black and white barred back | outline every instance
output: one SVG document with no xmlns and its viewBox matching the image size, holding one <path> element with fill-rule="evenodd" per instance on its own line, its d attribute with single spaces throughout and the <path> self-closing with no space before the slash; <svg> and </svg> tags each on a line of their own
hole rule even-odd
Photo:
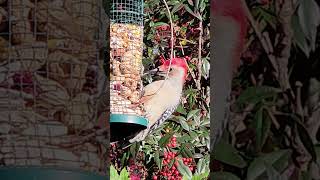
<svg viewBox="0 0 320 180">
<path fill-rule="evenodd" d="M 148 133 L 153 131 L 163 124 L 175 111 L 177 108 L 179 104 L 179 103 L 174 106 L 168 109 L 162 114 L 161 118 L 158 119 L 150 128 L 148 132 Z"/>
</svg>

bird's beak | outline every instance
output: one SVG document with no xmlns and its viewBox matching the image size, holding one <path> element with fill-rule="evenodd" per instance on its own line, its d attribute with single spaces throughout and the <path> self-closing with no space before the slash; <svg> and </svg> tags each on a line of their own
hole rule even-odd
<svg viewBox="0 0 320 180">
<path fill-rule="evenodd" d="M 156 68 L 148 71 L 149 74 L 153 74 L 154 76 L 154 74 L 162 76 L 165 76 L 167 72 L 165 70 L 162 66 L 160 66 Z"/>
<path fill-rule="evenodd" d="M 155 74 L 159 72 L 159 70 L 160 72 L 159 67 L 156 68 L 148 71 L 149 74 Z"/>
</svg>

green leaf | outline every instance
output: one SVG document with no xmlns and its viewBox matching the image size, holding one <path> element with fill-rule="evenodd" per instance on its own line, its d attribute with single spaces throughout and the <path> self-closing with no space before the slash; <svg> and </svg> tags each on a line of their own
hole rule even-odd
<svg viewBox="0 0 320 180">
<path fill-rule="evenodd" d="M 317 157 L 317 164 L 320 164 L 320 146 L 318 145 L 317 145 L 313 148 L 315 148 L 315 150 Z"/>
<path fill-rule="evenodd" d="M 291 155 L 291 151 L 289 150 L 278 150 L 280 151 L 275 151 L 271 153 L 265 154 L 263 154 L 259 157 L 254 159 L 251 163 L 248 168 L 247 175 L 247 179 L 250 180 L 259 180 L 259 178 L 262 174 L 266 172 L 266 165 L 265 163 L 269 164 L 275 167 L 280 171 L 287 167 L 290 155 Z"/>
<path fill-rule="evenodd" d="M 127 152 L 125 152 L 122 157 L 121 160 L 121 164 L 122 166 L 125 162 L 129 153 Z"/>
<path fill-rule="evenodd" d="M 153 28 L 160 26 L 165 26 L 163 25 L 168 26 L 170 25 L 164 22 L 155 22 L 157 23 L 153 23 L 152 26 L 150 24 L 151 27 L 155 27 Z"/>
<path fill-rule="evenodd" d="M 154 158 L 155 162 L 159 169 L 161 169 L 161 163 L 159 155 L 160 156 L 159 154 L 159 150 L 155 150 L 155 153 Z"/>
<path fill-rule="evenodd" d="M 200 11 L 201 13 L 204 12 L 204 11 L 206 7 L 206 3 L 201 3 L 200 6 Z"/>
<path fill-rule="evenodd" d="M 180 3 L 176 5 L 172 8 L 171 13 L 173 14 L 182 9 L 184 6 L 182 3 Z"/>
<path fill-rule="evenodd" d="M 186 121 L 187 120 L 189 120 L 198 113 L 200 112 L 200 109 L 194 109 L 196 110 L 192 110 L 188 113 Z"/>
<path fill-rule="evenodd" d="M 189 89 L 185 90 L 184 94 L 187 96 L 188 95 L 192 96 L 193 95 L 197 93 L 197 90 L 192 88 L 187 88 Z"/>
<path fill-rule="evenodd" d="M 320 10 L 318 5 L 315 0 L 304 0 L 303 3 L 299 3 L 299 7 L 297 12 L 298 14 L 299 20 L 302 30 L 302 31 L 306 37 L 310 40 L 313 51 L 315 49 L 315 45 L 317 30 L 317 28 L 320 23 Z"/>
<path fill-rule="evenodd" d="M 205 126 L 210 125 L 210 119 L 209 118 L 205 118 L 202 122 L 201 120 L 200 126 Z"/>
<path fill-rule="evenodd" d="M 276 92 L 281 92 L 281 91 L 275 88 L 268 86 L 261 86 L 257 87 L 249 87 L 243 91 L 237 100 L 237 103 L 240 104 L 249 104 L 251 103 L 255 104 L 259 102 L 264 99 L 273 97 L 278 93 Z"/>
<path fill-rule="evenodd" d="M 179 119 L 179 121 L 181 125 L 183 128 L 184 129 L 187 131 L 191 130 L 190 129 L 189 125 L 188 124 L 185 120 L 181 119 Z"/>
<path fill-rule="evenodd" d="M 133 143 L 130 147 L 130 152 L 132 156 L 132 157 L 136 157 L 136 153 L 137 153 L 140 147 L 140 143 Z"/>
<path fill-rule="evenodd" d="M 149 25 L 150 27 L 154 27 L 154 22 L 152 21 L 150 21 Z"/>
<path fill-rule="evenodd" d="M 192 178 L 192 180 L 207 180 L 208 178 L 209 172 L 204 172 L 206 173 L 199 174 L 195 174 Z"/>
<path fill-rule="evenodd" d="M 200 17 L 192 11 L 188 5 L 184 5 L 185 10 L 192 15 L 200 20 L 201 20 L 201 17 Z"/>
<path fill-rule="evenodd" d="M 198 175 L 194 175 L 196 176 L 193 176 L 191 180 L 201 180 L 201 177 Z"/>
<path fill-rule="evenodd" d="M 224 163 L 240 168 L 244 168 L 247 164 L 239 154 L 237 150 L 231 145 L 221 140 L 216 146 L 216 147 L 213 151 L 214 159 L 215 159 Z"/>
<path fill-rule="evenodd" d="M 249 165 L 247 173 L 247 179 L 250 180 L 258 180 L 259 176 L 261 175 L 265 172 L 266 168 L 265 167 L 263 158 L 257 158 Z"/>
<path fill-rule="evenodd" d="M 300 174 L 299 180 L 313 180 L 311 176 L 311 175 L 310 171 L 305 172 L 307 171 L 302 171 Z"/>
<path fill-rule="evenodd" d="M 168 168 L 172 168 L 173 164 L 174 166 L 175 159 L 171 159 L 169 165 L 168 163 Z"/>
<path fill-rule="evenodd" d="M 240 180 L 240 178 L 233 174 L 229 172 L 213 172 L 211 176 L 210 175 L 211 179 L 216 180 Z"/>
<path fill-rule="evenodd" d="M 205 1 L 203 0 L 195 0 L 195 7 L 194 5 L 195 9 L 194 7 L 195 11 L 198 11 L 199 9 L 198 10 L 199 6 L 199 1 Z"/>
<path fill-rule="evenodd" d="M 305 36 L 302 32 L 302 29 L 300 24 L 299 19 L 297 15 L 294 15 L 292 18 L 292 27 L 293 31 L 294 39 L 295 44 L 300 48 L 307 57 L 308 58 L 309 58 L 311 50 L 311 47 L 309 45 Z"/>
<path fill-rule="evenodd" d="M 124 170 L 123 168 L 120 174 L 120 180 L 130 180 L 129 177 L 129 173 L 126 169 L 125 167 Z"/>
<path fill-rule="evenodd" d="M 120 176 L 119 176 L 117 171 L 112 164 L 110 167 L 110 179 L 112 180 L 116 180 L 120 179 Z"/>
<path fill-rule="evenodd" d="M 177 168 L 180 173 L 184 176 L 185 176 L 189 179 L 193 178 L 192 177 L 192 173 L 189 168 L 189 167 L 185 165 L 182 161 L 182 160 L 179 159 L 178 162 L 178 166 Z"/>
<path fill-rule="evenodd" d="M 300 119 L 297 115 L 293 114 L 290 114 L 291 118 L 296 122 L 295 124 L 297 128 L 298 133 L 302 143 L 306 149 L 310 154 L 312 158 L 312 159 L 315 163 L 317 159 L 317 156 L 315 150 L 314 145 L 310 136 L 307 130 L 304 126 Z"/>
<path fill-rule="evenodd" d="M 281 180 L 281 176 L 279 172 L 271 165 L 265 162 L 264 162 L 267 169 L 266 171 L 268 176 L 268 179 L 271 180 Z"/>
<path fill-rule="evenodd" d="M 199 174 L 204 173 L 206 169 L 205 170 L 206 163 L 205 165 L 205 160 L 203 159 L 199 159 L 198 164 L 197 162 L 197 166 L 196 173 Z"/>
<path fill-rule="evenodd" d="M 206 80 L 209 76 L 210 68 L 210 63 L 207 58 L 203 58 L 202 61 L 203 59 L 202 68 L 202 75 Z"/>
<path fill-rule="evenodd" d="M 177 0 L 176 1 L 172 0 L 170 1 L 168 1 L 168 5 L 173 5 L 171 6 L 181 3 L 181 1 Z"/>
<path fill-rule="evenodd" d="M 169 132 L 171 133 L 168 133 L 159 140 L 159 146 L 163 148 L 164 147 L 169 143 L 169 141 L 173 135 L 173 132 Z"/>
<path fill-rule="evenodd" d="M 192 144 L 189 144 L 189 148 L 187 147 L 185 146 L 187 145 L 183 145 L 182 151 L 183 151 L 184 154 L 185 152 L 186 157 L 193 157 L 193 155 L 190 149 L 190 146 L 192 146 Z"/>
<path fill-rule="evenodd" d="M 193 0 L 187 0 L 190 5 L 193 6 L 194 6 Z"/>
<path fill-rule="evenodd" d="M 189 134 L 190 138 L 193 139 L 197 138 L 199 135 L 200 134 L 198 134 L 194 131 L 190 131 Z"/>
<path fill-rule="evenodd" d="M 266 26 L 268 23 L 275 31 L 276 27 L 276 18 L 277 18 L 274 12 L 273 13 L 270 9 L 263 7 L 258 7 L 257 9 L 259 12 L 261 16 L 261 19 L 266 22 Z M 263 29 L 265 28 L 260 28 Z"/>
<path fill-rule="evenodd" d="M 181 113 L 181 114 L 186 115 L 187 113 L 187 112 L 181 104 L 179 104 L 176 110 L 176 112 Z"/>
<path fill-rule="evenodd" d="M 263 146 L 264 145 L 270 131 L 271 125 L 271 121 L 268 117 L 268 115 L 263 107 L 257 111 L 257 112 L 254 119 L 255 119 L 256 137 L 256 145 L 258 150 L 260 151 Z"/>
</svg>

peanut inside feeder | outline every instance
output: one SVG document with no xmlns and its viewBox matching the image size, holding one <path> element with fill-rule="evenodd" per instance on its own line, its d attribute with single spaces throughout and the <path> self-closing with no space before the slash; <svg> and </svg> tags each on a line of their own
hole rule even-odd
<svg viewBox="0 0 320 180">
<path fill-rule="evenodd" d="M 110 44 L 111 50 L 110 55 L 111 59 L 110 66 L 110 79 L 111 81 L 110 88 L 111 97 L 110 95 L 111 117 L 110 123 L 128 123 L 141 125 L 145 127 L 147 124 L 147 120 L 143 117 L 145 114 L 143 107 L 134 105 L 138 102 L 141 94 L 142 80 L 141 81 L 142 67 L 143 29 L 140 25 L 129 24 L 111 23 L 110 34 L 111 40 Z M 119 125 L 116 127 L 111 125 L 111 132 L 117 132 L 118 131 L 114 131 Z M 142 127 L 133 127 L 133 129 L 139 130 Z M 131 134 L 129 133 L 125 135 L 123 133 L 122 136 L 128 136 Z M 112 137 L 115 133 L 111 133 Z M 120 124 L 121 126 L 125 124 Z"/>
</svg>

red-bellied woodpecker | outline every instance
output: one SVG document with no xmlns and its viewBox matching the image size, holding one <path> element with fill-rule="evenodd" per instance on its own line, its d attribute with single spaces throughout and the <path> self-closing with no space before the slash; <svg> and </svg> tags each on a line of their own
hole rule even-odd
<svg viewBox="0 0 320 180">
<path fill-rule="evenodd" d="M 162 80 L 155 81 L 145 86 L 142 98 L 138 102 L 142 104 L 146 112 L 149 123 L 148 127 L 133 138 L 128 141 L 131 143 L 141 141 L 154 130 L 160 126 L 165 120 L 169 118 L 176 109 L 180 102 L 182 92 L 187 75 L 188 70 L 188 66 L 185 58 L 173 58 L 170 66 L 170 61 L 162 60 L 162 65 L 157 68 L 158 74 L 167 77 L 166 79 Z M 168 77 L 166 75 L 168 71 Z"/>
<path fill-rule="evenodd" d="M 228 122 L 229 106 L 229 98 L 231 90 L 233 74 L 240 64 L 240 57 L 244 44 L 247 28 L 247 24 L 246 15 L 242 0 L 212 0 L 211 7 L 213 14 L 212 18 L 213 30 L 213 65 L 211 73 L 211 80 L 213 80 L 213 87 L 211 88 L 213 92 L 213 121 L 211 121 L 211 151 L 220 138 Z"/>
</svg>

